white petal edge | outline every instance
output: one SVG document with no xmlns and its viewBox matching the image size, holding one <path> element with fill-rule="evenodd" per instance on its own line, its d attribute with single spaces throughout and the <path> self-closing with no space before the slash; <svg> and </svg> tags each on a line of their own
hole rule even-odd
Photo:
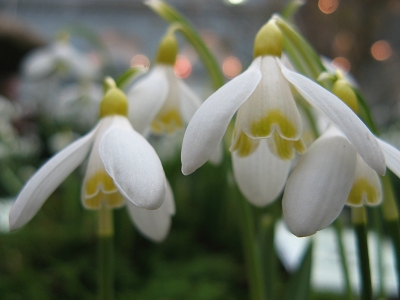
<svg viewBox="0 0 400 300">
<path fill-rule="evenodd" d="M 142 134 L 147 134 L 149 130 L 152 121 L 165 102 L 166 101 L 169 89 L 168 85 L 168 81 L 165 70 L 166 66 L 158 65 L 153 68 L 153 70 L 146 74 L 128 91 L 127 95 L 129 102 L 129 110 L 128 115 L 129 119 L 136 131 Z"/>
<path fill-rule="evenodd" d="M 166 237 L 170 229 L 171 223 L 171 217 L 175 212 L 175 207 L 173 195 L 172 190 L 167 180 L 166 183 L 166 195 L 165 200 L 161 207 L 155 210 L 147 210 L 143 208 L 138 207 L 129 201 L 126 201 L 128 212 L 131 219 L 141 234 L 155 242 L 159 242 L 163 241 Z"/>
<path fill-rule="evenodd" d="M 250 203 L 260 207 L 270 204 L 279 196 L 283 189 L 290 170 L 291 161 L 285 161 L 278 158 L 272 154 L 265 140 L 261 140 L 255 152 L 246 157 L 239 157 L 234 151 L 232 154 L 232 159 L 234 176 L 240 190 Z"/>
<path fill-rule="evenodd" d="M 115 185 L 118 189 L 125 199 L 129 200 L 136 205 L 148 209 L 156 209 L 160 207 L 164 200 L 166 191 L 164 171 L 159 158 L 154 150 L 147 140 L 133 129 L 126 118 L 120 117 L 120 124 L 115 124 L 106 132 L 101 140 L 99 150 L 101 159 L 107 172 L 113 180 Z"/>
<path fill-rule="evenodd" d="M 384 154 L 387 166 L 390 170 L 400 178 L 400 151 L 393 146 L 386 142 L 378 138 L 377 139 L 378 141 Z"/>
<path fill-rule="evenodd" d="M 354 180 L 356 165 L 356 151 L 347 139 L 342 135 L 333 133 L 333 135 L 331 130 L 323 135 L 312 144 L 306 153 L 302 156 L 290 175 L 287 181 L 282 202 L 284 219 L 290 231 L 297 236 L 301 237 L 311 235 L 331 224 L 338 216 L 342 210 L 345 204 Z"/>
<path fill-rule="evenodd" d="M 87 156 L 92 146 L 99 124 L 92 131 L 77 140 L 71 144 L 54 156 L 47 162 L 30 178 L 21 191 L 12 208 L 9 216 L 10 224 L 10 230 L 14 230 L 21 227 L 31 220 L 47 199 L 54 191 L 71 173 L 75 169 L 80 165 Z"/>
<path fill-rule="evenodd" d="M 350 108 L 342 101 L 337 97 L 316 83 L 304 76 L 291 71 L 281 64 L 280 64 L 282 72 L 289 82 L 293 84 L 296 89 L 310 104 L 319 109 L 342 131 L 356 149 L 359 154 L 369 166 L 383 176 L 386 169 L 385 159 L 378 142 L 375 137 L 366 126 Z"/>
<path fill-rule="evenodd" d="M 187 175 L 192 173 L 201 166 L 213 155 L 221 141 L 232 117 L 239 108 L 248 98 L 254 91 L 261 79 L 261 74 L 260 67 L 261 57 L 257 57 L 247 70 L 223 86 L 210 96 L 198 109 L 189 123 L 184 136 L 182 147 L 181 159 L 182 163 L 182 174 Z"/>
</svg>

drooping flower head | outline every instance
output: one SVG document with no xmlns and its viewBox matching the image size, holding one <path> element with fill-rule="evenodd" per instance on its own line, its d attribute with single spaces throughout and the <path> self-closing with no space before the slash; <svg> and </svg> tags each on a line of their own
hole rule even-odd
<svg viewBox="0 0 400 300">
<path fill-rule="evenodd" d="M 89 154 L 89 160 L 82 187 L 81 200 L 85 208 L 97 210 L 104 208 L 111 209 L 127 205 L 131 216 L 143 234 L 152 239 L 158 241 L 163 239 L 168 231 L 170 223 L 170 217 L 174 212 L 174 208 L 172 192 L 167 185 L 165 175 L 160 161 L 154 150 L 146 140 L 132 128 L 127 118 L 128 103 L 125 94 L 115 86 L 113 81 L 107 80 L 109 88 L 103 98 L 100 108 L 100 120 L 93 130 L 68 146 L 53 157 L 34 174 L 21 191 L 10 213 L 10 229 L 15 230 L 27 223 L 37 212 L 46 200 L 53 192 L 76 167 L 82 163 Z M 146 219 L 137 217 L 138 211 L 143 210 L 147 217 Z M 155 210 L 152 213 L 146 210 Z"/>
<path fill-rule="evenodd" d="M 356 169 L 364 170 L 361 163 L 363 163 L 374 172 L 385 174 L 385 159 L 377 139 L 351 109 L 338 97 L 345 97 L 354 108 L 357 101 L 351 93 L 351 88 L 339 78 L 334 86 L 336 96 L 315 82 L 285 67 L 280 60 L 282 49 L 282 35 L 274 17 L 256 35 L 254 50 L 254 60 L 247 70 L 223 86 L 207 99 L 195 114 L 189 124 L 185 133 L 182 149 L 182 173 L 191 174 L 207 160 L 221 141 L 231 119 L 236 114 L 233 137 L 231 147 L 234 176 L 241 191 L 252 204 L 263 206 L 275 200 L 286 185 L 283 200 L 283 214 L 286 222 L 293 233 L 300 236 L 309 235 L 329 225 L 338 215 L 347 201 L 356 203 L 361 195 L 362 201 L 378 203 L 380 198 L 380 190 L 376 183 L 376 178 Z M 291 86 L 314 108 L 332 124 L 332 129 L 315 141 L 307 152 L 301 138 L 303 131 L 302 122 L 298 108 L 291 91 Z M 303 154 L 289 177 L 292 162 L 295 152 Z M 376 197 L 365 196 L 365 190 L 376 190 Z"/>
<path fill-rule="evenodd" d="M 171 27 L 162 39 L 159 45 L 155 65 L 147 75 L 134 84 L 127 94 L 129 101 L 129 111 L 128 116 L 134 127 L 137 131 L 145 135 L 152 133 L 159 135 L 172 133 L 181 128 L 188 123 L 196 110 L 200 106 L 201 101 L 191 90 L 182 79 L 178 78 L 174 73 L 174 66 L 178 52 L 178 43 L 174 34 L 175 27 Z"/>
</svg>

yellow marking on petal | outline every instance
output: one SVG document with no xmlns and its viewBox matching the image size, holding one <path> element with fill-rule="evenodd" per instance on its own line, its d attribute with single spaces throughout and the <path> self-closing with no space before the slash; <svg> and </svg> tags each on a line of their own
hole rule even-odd
<svg viewBox="0 0 400 300">
<path fill-rule="evenodd" d="M 353 206 L 361 206 L 364 202 L 371 205 L 375 205 L 379 203 L 380 199 L 379 198 L 379 194 L 375 187 L 372 185 L 370 183 L 367 179 L 363 178 L 362 178 L 355 180 L 355 181 L 349 195 L 347 200 L 347 204 Z"/>
<path fill-rule="evenodd" d="M 292 139 L 296 137 L 297 131 L 296 127 L 287 117 L 282 114 L 280 110 L 276 109 L 272 109 L 260 120 L 252 123 L 250 130 L 254 137 L 265 137 L 270 136 L 275 127 L 279 127 L 281 136 L 285 138 Z"/>
<path fill-rule="evenodd" d="M 249 138 L 247 135 L 242 132 L 241 132 L 238 137 L 235 136 L 229 151 L 233 152 L 236 151 L 238 156 L 240 157 L 244 157 L 248 156 L 254 152 L 257 148 L 259 144 L 259 141 L 254 139 Z"/>
<path fill-rule="evenodd" d="M 296 141 L 283 139 L 279 134 L 275 132 L 273 135 L 274 146 L 273 153 L 277 155 L 280 158 L 284 160 L 290 160 L 294 158 L 295 152 L 296 151 L 301 154 L 305 152 L 306 151 L 306 147 L 302 139 L 300 139 Z"/>
<path fill-rule="evenodd" d="M 157 134 L 170 133 L 174 132 L 174 131 L 183 127 L 183 124 L 179 111 L 178 111 L 174 109 L 165 112 L 161 112 L 156 116 L 151 125 L 151 130 L 152 128 L 153 133 Z"/>
<path fill-rule="evenodd" d="M 110 208 L 115 208 L 123 206 L 125 202 L 123 197 L 115 186 L 112 178 L 104 171 L 98 171 L 91 177 L 87 180 L 84 187 L 85 195 L 83 200 L 83 204 L 85 208 L 92 209 L 99 209 L 104 206 Z"/>
</svg>

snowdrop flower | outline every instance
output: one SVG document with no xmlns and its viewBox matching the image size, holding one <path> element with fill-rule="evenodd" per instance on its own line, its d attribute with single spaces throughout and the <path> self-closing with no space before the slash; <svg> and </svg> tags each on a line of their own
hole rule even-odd
<svg viewBox="0 0 400 300">
<path fill-rule="evenodd" d="M 289 83 L 314 107 L 320 111 L 337 127 L 341 130 L 351 145 L 369 166 L 380 174 L 385 174 L 385 160 L 377 140 L 359 118 L 340 99 L 311 80 L 286 68 L 280 61 L 283 41 L 282 35 L 273 18 L 257 34 L 254 46 L 254 60 L 246 71 L 226 84 L 209 97 L 195 113 L 186 130 L 182 147 L 182 172 L 187 175 L 193 172 L 207 161 L 220 143 L 231 119 L 237 111 L 233 141 L 230 149 L 233 153 L 234 174 L 239 187 L 252 204 L 263 206 L 273 201 L 283 188 L 290 169 L 290 161 L 294 156 L 295 152 L 304 153 L 306 149 L 301 139 L 302 125 L 300 115 L 290 89 Z"/>
<path fill-rule="evenodd" d="M 151 133 L 158 135 L 172 133 L 187 124 L 194 113 L 200 105 L 201 101 L 191 90 L 182 79 L 175 76 L 173 68 L 178 51 L 178 44 L 173 32 L 173 28 L 166 33 L 159 46 L 156 63 L 152 70 L 134 85 L 127 93 L 129 101 L 129 118 L 132 123 L 134 128 L 141 134 L 148 135 Z"/>
<path fill-rule="evenodd" d="M 146 140 L 133 129 L 126 117 L 127 111 L 127 99 L 123 92 L 115 87 L 116 83 L 112 82 L 101 103 L 100 110 L 101 119 L 92 131 L 74 142 L 53 157 L 33 175 L 23 188 L 11 210 L 9 218 L 11 230 L 18 229 L 32 219 L 46 200 L 71 172 L 89 156 L 89 160 L 83 182 L 81 197 L 83 206 L 88 209 L 99 210 L 103 208 L 117 208 L 126 204 L 131 217 L 141 232 L 148 237 L 159 242 L 165 237 L 170 224 L 170 217 L 174 212 L 174 208 L 172 192 L 166 184 L 166 178 L 160 161 L 154 150 Z"/>
<path fill-rule="evenodd" d="M 58 40 L 44 48 L 36 50 L 27 57 L 23 64 L 23 73 L 27 78 L 34 79 L 43 79 L 54 72 L 59 71 L 59 74 L 72 74 L 79 77 L 90 78 L 96 78 L 99 71 L 99 65 L 87 55 L 76 50 L 69 42 L 69 36 L 64 34 Z"/>
<path fill-rule="evenodd" d="M 292 233 L 298 236 L 309 236 L 328 226 L 338 217 L 346 203 L 351 206 L 376 205 L 382 201 L 382 192 L 379 178 L 376 172 L 367 165 L 359 155 L 347 138 L 334 127 L 330 126 L 328 130 L 314 142 L 300 159 L 287 180 L 282 202 L 284 220 Z"/>
</svg>

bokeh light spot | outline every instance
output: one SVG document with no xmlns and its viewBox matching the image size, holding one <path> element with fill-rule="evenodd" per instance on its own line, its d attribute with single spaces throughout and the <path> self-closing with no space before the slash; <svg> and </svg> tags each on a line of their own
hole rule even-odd
<svg viewBox="0 0 400 300">
<path fill-rule="evenodd" d="M 136 67 L 143 68 L 147 70 L 150 68 L 150 61 L 145 55 L 141 54 L 136 54 L 131 60 L 131 64 L 130 62 L 131 67 Z"/>
<path fill-rule="evenodd" d="M 232 78 L 238 75 L 242 70 L 242 65 L 239 59 L 233 56 L 230 56 L 225 59 L 222 65 L 222 70 L 224 75 L 228 78 Z"/>
<path fill-rule="evenodd" d="M 382 40 L 375 42 L 371 47 L 371 53 L 374 59 L 381 61 L 388 59 L 392 54 L 392 49 L 390 45 L 387 41 L 383 40 Z"/>
<path fill-rule="evenodd" d="M 332 66 L 336 68 L 341 70 L 344 74 L 346 74 L 350 71 L 351 67 L 349 60 L 343 57 L 336 57 L 331 63 Z"/>
<path fill-rule="evenodd" d="M 336 11 L 337 8 L 339 3 L 338 4 L 338 0 L 319 0 L 318 2 L 318 6 L 321 11 L 326 14 L 330 14 Z"/>
<path fill-rule="evenodd" d="M 177 77 L 181 78 L 185 78 L 189 77 L 192 71 L 192 66 L 189 60 L 185 57 L 181 55 L 178 55 L 177 59 L 174 66 L 174 72 Z"/>
</svg>

